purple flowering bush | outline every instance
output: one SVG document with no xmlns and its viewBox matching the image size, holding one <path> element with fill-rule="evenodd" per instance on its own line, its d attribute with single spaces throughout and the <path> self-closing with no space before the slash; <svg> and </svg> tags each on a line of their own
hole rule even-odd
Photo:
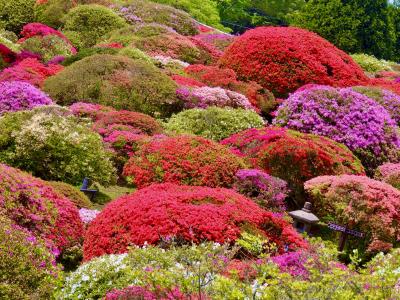
<svg viewBox="0 0 400 300">
<path fill-rule="evenodd" d="M 34 86 L 26 82 L 14 81 L 5 81 L 0 83 L 0 116 L 6 112 L 11 112 L 23 110 L 29 110 L 35 107 L 45 105 L 50 105 L 54 102 L 44 93 Z"/>
<path fill-rule="evenodd" d="M 223 107 L 241 108 L 248 109 L 253 109 L 253 108 L 247 97 L 239 93 L 218 87 L 199 87 L 195 88 L 181 88 L 177 90 L 177 97 L 184 101 L 184 107 L 188 109 L 195 108 L 206 108 L 210 106 Z"/>
<path fill-rule="evenodd" d="M 378 167 L 375 173 L 375 179 L 385 182 L 400 190 L 400 163 L 395 163 L 397 164 L 391 163 L 387 163 L 383 165 Z"/>
<path fill-rule="evenodd" d="M 88 225 L 91 221 L 95 219 L 96 217 L 100 212 L 100 211 L 92 209 L 81 208 L 79 211 L 79 215 L 82 221 L 85 225 Z"/>
<path fill-rule="evenodd" d="M 290 252 L 279 255 L 271 258 L 272 262 L 278 265 L 281 272 L 285 272 L 289 274 L 294 277 L 300 277 L 304 279 L 307 279 L 309 275 L 309 272 L 305 266 L 307 259 L 307 253 L 300 251 Z"/>
<path fill-rule="evenodd" d="M 289 190 L 285 181 L 276 177 L 271 176 L 263 171 L 255 169 L 241 169 L 236 174 L 234 189 L 240 193 L 252 199 L 261 206 L 271 211 L 281 212 L 286 210 L 285 200 L 289 192 Z"/>
<path fill-rule="evenodd" d="M 384 162 L 391 161 L 398 161 L 400 142 L 397 124 L 386 109 L 375 101 L 366 96 L 356 92 L 350 88 L 339 89 L 326 86 L 314 86 L 314 87 L 293 93 L 278 109 L 274 124 L 283 126 L 303 132 L 326 136 L 349 147 L 360 159 L 369 174 L 373 173 L 375 168 Z"/>
</svg>

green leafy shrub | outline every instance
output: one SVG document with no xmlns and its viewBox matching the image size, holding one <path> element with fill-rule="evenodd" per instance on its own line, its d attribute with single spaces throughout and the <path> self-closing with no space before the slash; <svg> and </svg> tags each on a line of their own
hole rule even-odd
<svg viewBox="0 0 400 300">
<path fill-rule="evenodd" d="M 0 0 L 0 26 L 15 33 L 19 33 L 23 25 L 34 21 L 34 17 L 33 8 L 35 4 L 36 0 Z"/>
<path fill-rule="evenodd" d="M 103 55 L 93 55 L 77 62 L 67 67 L 58 74 L 47 79 L 44 85 L 44 89 L 58 104 L 67 105 L 81 101 L 111 106 L 118 109 L 123 109 L 141 112 L 154 116 L 165 117 L 169 116 L 174 112 L 180 111 L 182 105 L 176 95 L 176 84 L 166 75 L 161 72 L 153 65 L 141 60 L 133 60 L 123 56 Z"/>
<path fill-rule="evenodd" d="M 0 215 L 0 299 L 17 300 L 44 299 L 51 299 L 59 282 L 61 273 L 59 268 L 55 263 L 55 258 L 46 247 L 44 242 L 16 225 L 8 218 Z"/>
<path fill-rule="evenodd" d="M 360 53 L 362 54 L 355 54 L 351 55 L 351 56 L 356 63 L 366 72 L 373 73 L 381 71 L 390 71 L 392 70 L 390 62 L 389 62 L 385 60 L 380 60 L 375 57 L 376 56 Z"/>
<path fill-rule="evenodd" d="M 59 193 L 64 196 L 70 200 L 79 208 L 92 208 L 93 206 L 91 202 L 87 196 L 77 188 L 69 184 L 63 182 L 51 181 L 53 182 L 49 182 L 56 192 Z"/>
<path fill-rule="evenodd" d="M 63 61 L 62 65 L 67 66 L 71 65 L 72 64 L 77 61 L 79 61 L 87 57 L 97 54 L 104 54 L 115 55 L 118 53 L 118 49 L 108 48 L 95 47 L 91 48 L 86 48 L 81 50 L 76 54 L 72 56 L 68 57 Z"/>
<path fill-rule="evenodd" d="M 59 28 L 62 24 L 62 20 L 64 16 L 73 6 L 73 1 L 69 0 L 48 0 L 46 1 L 40 1 L 42 2 L 37 1 L 34 7 L 34 12 L 36 21 L 54 28 Z"/>
<path fill-rule="evenodd" d="M 136 48 L 133 48 L 127 47 L 122 49 L 117 53 L 120 55 L 125 56 L 132 59 L 136 59 L 143 60 L 149 63 L 153 63 L 152 59 L 142 51 Z"/>
<path fill-rule="evenodd" d="M 66 116 L 46 108 L 42 110 L 38 108 L 33 110 L 7 114 L 0 119 L 0 161 L 10 165 L 30 172 L 35 176 L 48 180 L 64 181 L 78 186 L 84 177 L 89 177 L 96 181 L 106 184 L 113 182 L 115 170 L 110 160 L 110 155 L 104 148 L 101 137 L 96 133 L 92 132 L 88 125 L 80 123 L 75 116 Z"/>
<path fill-rule="evenodd" d="M 91 5 L 79 5 L 69 11 L 65 18 L 64 30 L 69 31 L 78 32 L 85 47 L 89 47 L 95 45 L 103 35 L 119 28 L 126 26 L 126 22 L 109 8 L 99 5 L 93 4 Z"/>
<path fill-rule="evenodd" d="M 241 109 L 235 109 L 212 107 L 205 109 L 191 109 L 183 111 L 171 117 L 165 125 L 166 130 L 180 134 L 192 134 L 219 141 L 233 134 L 246 129 L 262 127 L 264 123 L 261 117 L 253 111 Z"/>
</svg>

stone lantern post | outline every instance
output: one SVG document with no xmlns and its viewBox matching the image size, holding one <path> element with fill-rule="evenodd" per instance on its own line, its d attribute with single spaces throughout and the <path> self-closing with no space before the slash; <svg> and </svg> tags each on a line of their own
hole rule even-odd
<svg viewBox="0 0 400 300">
<path fill-rule="evenodd" d="M 319 218 L 312 213 L 311 210 L 311 204 L 310 202 L 306 202 L 303 208 L 303 209 L 290 212 L 289 211 L 289 215 L 294 219 L 294 226 L 298 232 L 303 233 L 301 232 L 305 232 L 310 233 L 311 228 L 313 224 L 315 224 L 319 222 Z"/>
</svg>

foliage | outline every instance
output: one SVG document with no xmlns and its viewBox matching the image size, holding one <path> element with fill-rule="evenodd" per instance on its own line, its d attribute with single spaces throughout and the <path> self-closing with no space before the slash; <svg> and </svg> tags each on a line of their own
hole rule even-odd
<svg viewBox="0 0 400 300">
<path fill-rule="evenodd" d="M 0 27 L 4 28 L 15 33 L 19 33 L 19 32 L 23 25 L 32 21 L 34 17 L 33 10 L 34 5 L 36 0 L 15 0 L 11 1 L 7 0 L 0 0 Z"/>
<path fill-rule="evenodd" d="M 78 208 L 90 208 L 93 206 L 88 197 L 82 192 L 77 188 L 69 184 L 63 182 L 51 181 L 53 182 L 49 182 L 49 183 L 53 188 L 56 192 L 67 198 L 74 203 L 77 207 Z"/>
<path fill-rule="evenodd" d="M 220 143 L 230 146 L 234 151 L 248 158 L 253 167 L 262 169 L 271 175 L 287 181 L 289 187 L 296 201 L 300 203 L 304 201 L 304 193 L 303 186 L 304 182 L 312 178 L 322 175 L 357 174 L 364 174 L 364 170 L 360 162 L 351 152 L 348 148 L 327 138 L 309 134 L 304 134 L 299 132 L 276 127 L 267 127 L 259 129 L 249 129 L 239 133 L 235 134 Z"/>
<path fill-rule="evenodd" d="M 209 107 L 205 109 L 191 109 L 183 111 L 171 117 L 165 125 L 166 130 L 170 132 L 174 132 L 178 134 L 192 134 L 219 141 L 233 134 L 249 128 L 254 128 L 261 127 L 265 124 L 261 117 L 257 115 L 254 111 L 241 109 L 240 108 L 236 109 L 212 107 Z"/>
<path fill-rule="evenodd" d="M 50 0 L 40 1 L 40 0 L 35 2 L 34 11 L 35 20 L 39 22 L 47 25 L 54 28 L 58 28 L 62 26 L 62 21 L 65 15 L 74 5 L 75 0 Z"/>
<path fill-rule="evenodd" d="M 322 135 L 330 138 L 349 147 L 359 158 L 369 173 L 373 173 L 374 169 L 384 162 L 398 159 L 399 148 L 400 144 L 397 124 L 391 117 L 386 109 L 373 100 L 350 89 L 337 89 L 326 86 L 316 86 L 293 94 L 282 104 L 277 113 L 276 124 L 304 132 Z"/>
<path fill-rule="evenodd" d="M 237 72 L 239 79 L 254 80 L 278 96 L 285 96 L 307 83 L 314 83 L 338 86 L 347 86 L 360 85 L 367 79 L 362 70 L 347 54 L 335 47 L 327 41 L 313 33 L 302 29 L 291 27 L 261 27 L 248 31 L 237 39 L 225 52 L 220 62 L 223 66 L 231 68 Z"/>
<path fill-rule="evenodd" d="M 105 55 L 92 55 L 72 64 L 56 75 L 46 80 L 44 89 L 58 104 L 67 105 L 80 101 L 100 104 L 110 106 L 119 109 L 126 109 L 145 113 L 153 116 L 166 117 L 177 111 L 181 108 L 180 100 L 178 100 L 175 93 L 176 85 L 169 77 L 161 72 L 153 65 L 141 60 L 133 60 L 123 56 Z"/>
<path fill-rule="evenodd" d="M 63 30 L 70 31 L 79 33 L 84 47 L 89 47 L 95 45 L 100 39 L 104 35 L 116 29 L 126 26 L 126 22 L 109 8 L 99 5 L 93 4 L 91 5 L 79 5 L 69 11 L 65 17 Z"/>
<path fill-rule="evenodd" d="M 375 179 L 387 183 L 400 190 L 400 164 L 387 163 L 380 166 L 378 167 L 375 173 Z"/>
<path fill-rule="evenodd" d="M 255 231 L 277 245 L 277 251 L 282 252 L 285 246 L 291 249 L 306 247 L 306 244 L 289 223 L 267 211 L 265 211 L 252 201 L 231 190 L 220 188 L 198 187 L 176 185 L 171 183 L 153 185 L 137 191 L 133 194 L 122 197 L 110 203 L 97 217 L 90 225 L 86 234 L 84 246 L 84 259 L 88 260 L 104 254 L 113 254 L 126 252 L 128 246 L 133 245 L 143 246 L 147 243 L 154 245 L 161 243 L 165 239 L 176 239 L 181 243 L 200 243 L 204 241 L 212 241 L 220 243 L 233 243 L 246 228 Z"/>
<path fill-rule="evenodd" d="M 96 121 L 105 113 L 115 111 L 112 107 L 105 106 L 97 104 L 88 103 L 82 102 L 77 102 L 72 105 L 69 108 L 72 113 L 73 114 L 77 117 L 84 118 L 88 118 L 94 121 Z"/>
<path fill-rule="evenodd" d="M 15 225 L 7 218 L 0 215 L 0 276 L 1 280 L 0 287 L 0 297 L 3 299 L 18 300 L 41 299 L 50 299 L 59 283 L 61 275 L 60 268 L 56 265 L 54 256 L 47 249 L 43 240 L 35 237 L 27 231 L 20 227 Z"/>
<path fill-rule="evenodd" d="M 143 60 L 149 63 L 153 63 L 152 62 L 151 58 L 142 51 L 136 48 L 127 47 L 122 49 L 117 53 L 120 55 L 128 57 L 132 59 L 136 59 Z"/>
<path fill-rule="evenodd" d="M 225 147 L 205 138 L 192 136 L 158 137 L 156 136 L 140 147 L 125 165 L 123 175 L 128 177 L 128 181 L 132 183 L 139 188 L 147 186 L 153 183 L 162 182 L 170 182 L 178 184 L 197 185 L 201 185 L 213 187 L 228 187 L 232 185 L 237 170 L 245 167 L 244 162 Z"/>
<path fill-rule="evenodd" d="M 44 93 L 35 87 L 26 82 L 12 81 L 6 81 L 4 82 L 0 82 L 0 115 L 1 115 L 7 112 L 11 112 L 23 110 L 28 110 L 38 106 L 45 105 L 49 105 L 53 104 L 52 100 Z"/>
<path fill-rule="evenodd" d="M 391 65 L 388 61 L 378 59 L 372 55 L 370 55 L 359 53 L 361 54 L 355 54 L 351 55 L 352 59 L 366 72 L 373 73 L 381 71 L 390 71 L 392 70 Z"/>
<path fill-rule="evenodd" d="M 286 210 L 285 200 L 289 192 L 287 184 L 284 180 L 274 177 L 260 170 L 254 169 L 242 169 L 237 172 L 234 185 L 234 189 L 240 193 L 253 200 L 262 207 L 272 211 L 282 212 Z"/>
<path fill-rule="evenodd" d="M 104 148 L 101 137 L 96 133 L 92 132 L 88 126 L 79 122 L 74 116 L 67 116 L 49 112 L 39 108 L 31 111 L 18 112 L 6 115 L 0 118 L 0 160 L 13 166 L 18 167 L 46 180 L 64 181 L 78 186 L 84 177 L 89 177 L 96 181 L 107 184 L 114 180 L 114 169 L 110 160 L 110 155 Z"/>
<path fill-rule="evenodd" d="M 365 246 L 367 251 L 373 253 L 389 250 L 397 240 L 400 230 L 399 224 L 400 218 L 399 212 L 400 206 L 400 192 L 388 184 L 373 180 L 363 176 L 345 175 L 339 176 L 323 176 L 315 178 L 305 183 L 305 189 L 311 197 L 314 204 L 314 209 L 317 215 L 326 220 L 332 220 L 336 223 L 346 225 L 351 229 L 357 230 L 365 233 L 365 244 L 359 247 Z M 359 245 L 363 243 L 358 240 Z"/>
<path fill-rule="evenodd" d="M 64 66 L 68 66 L 72 64 L 77 61 L 82 60 L 83 58 L 97 54 L 106 54 L 115 55 L 119 53 L 118 49 L 108 48 L 94 47 L 92 48 L 88 48 L 82 49 L 76 54 L 72 56 L 67 57 L 63 63 Z"/>
</svg>

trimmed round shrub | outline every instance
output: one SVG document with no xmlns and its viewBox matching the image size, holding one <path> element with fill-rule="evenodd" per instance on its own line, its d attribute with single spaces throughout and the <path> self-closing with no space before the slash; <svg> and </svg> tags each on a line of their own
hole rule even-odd
<svg viewBox="0 0 400 300">
<path fill-rule="evenodd" d="M 64 15 L 75 5 L 73 4 L 77 2 L 73 0 L 46 0 L 42 1 L 38 0 L 34 7 L 34 13 L 36 21 L 47 25 L 56 28 L 61 28 Z"/>
<path fill-rule="evenodd" d="M 11 1 L 7 0 L 0 0 L 0 27 L 3 27 L 7 30 L 12 31 L 15 33 L 19 33 L 23 25 L 32 22 L 34 18 L 33 8 L 35 4 L 36 0 L 15 0 Z"/>
<path fill-rule="evenodd" d="M 115 171 L 110 160 L 110 155 L 104 148 L 101 136 L 91 130 L 87 124 L 80 123 L 76 117 L 69 115 L 60 115 L 56 112 L 43 111 L 39 108 L 29 112 L 27 111 L 8 114 L 0 118 L 0 161 L 30 172 L 34 175 L 46 180 L 62 181 L 75 185 L 81 184 L 84 177 L 88 177 L 100 183 L 107 184 L 114 182 Z"/>
<path fill-rule="evenodd" d="M 205 109 L 191 109 L 183 111 L 171 117 L 165 125 L 165 129 L 170 132 L 174 132 L 180 134 L 192 134 L 218 141 L 228 137 L 233 134 L 249 128 L 255 128 L 262 127 L 264 123 L 263 119 L 253 111 L 249 110 L 212 107 L 209 107 Z"/>
<path fill-rule="evenodd" d="M 87 196 L 77 188 L 69 184 L 62 182 L 51 181 L 49 183 L 53 188 L 56 192 L 62 195 L 72 201 L 77 207 L 78 208 L 92 208 L 93 205 Z"/>
<path fill-rule="evenodd" d="M 375 101 L 350 89 L 338 89 L 326 86 L 316 86 L 293 94 L 279 107 L 274 124 L 309 133 L 325 136 L 344 144 L 358 156 L 369 173 L 373 173 L 375 168 L 386 161 L 398 161 L 400 142 L 397 124 L 391 117 L 387 110 Z"/>
<path fill-rule="evenodd" d="M 400 190 L 400 165 L 399 163 L 395 164 L 391 163 L 387 163 L 383 165 L 378 167 L 375 173 L 375 179 L 386 183 L 391 185 L 397 189 Z"/>
<path fill-rule="evenodd" d="M 360 53 L 358 54 L 354 54 L 350 55 L 355 62 L 366 72 L 371 73 L 373 73 L 381 71 L 391 71 L 392 69 L 390 63 L 384 60 L 380 60 L 375 57 L 376 56 L 365 54 Z"/>
<path fill-rule="evenodd" d="M 147 186 L 153 183 L 170 182 L 179 184 L 196 185 L 201 185 L 213 187 L 228 187 L 232 185 L 237 170 L 244 168 L 245 165 L 241 158 L 230 152 L 227 148 L 212 141 L 200 137 L 190 136 L 178 136 L 176 137 L 155 137 L 140 147 L 125 165 L 123 175 L 127 177 L 128 181 L 132 183 L 139 188 Z"/>
<path fill-rule="evenodd" d="M 59 31 L 52 28 L 46 25 L 39 23 L 31 23 L 24 25 L 24 26 L 20 34 L 21 38 L 17 42 L 21 43 L 25 42 L 28 39 L 34 37 L 44 37 L 49 35 L 53 35 L 58 37 L 62 39 L 71 46 L 72 52 L 76 53 L 76 51 L 70 41 L 66 38 L 64 34 Z"/>
<path fill-rule="evenodd" d="M 214 241 L 220 243 L 232 243 L 238 238 L 245 227 L 257 232 L 276 244 L 280 252 L 286 244 L 290 250 L 306 246 L 304 242 L 289 223 L 260 208 L 257 204 L 232 190 L 217 188 L 184 186 L 172 184 L 157 184 L 120 198 L 110 203 L 106 207 L 89 226 L 86 234 L 84 246 L 84 259 L 89 260 L 94 257 L 106 254 L 127 252 L 127 248 L 131 245 L 143 246 L 146 242 L 153 245 L 160 243 L 164 237 L 173 237 L 184 243 L 199 243 L 205 241 Z"/>
<path fill-rule="evenodd" d="M 313 204 L 313 209 L 318 216 L 323 219 L 346 225 L 351 229 L 365 233 L 364 243 L 360 243 L 359 238 L 353 243 L 348 243 L 348 245 L 355 246 L 359 245 L 366 247 L 367 251 L 374 253 L 381 251 L 388 251 L 398 239 L 400 232 L 400 191 L 389 185 L 363 176 L 345 175 L 340 176 L 323 176 L 315 178 L 305 183 L 305 189 L 312 199 Z"/>
<path fill-rule="evenodd" d="M 82 118 L 89 118 L 94 121 L 98 120 L 104 113 L 115 111 L 112 107 L 105 106 L 97 104 L 88 103 L 82 102 L 79 102 L 75 103 L 69 107 L 70 111 L 76 116 Z"/>
<path fill-rule="evenodd" d="M 123 27 L 127 25 L 123 18 L 119 17 L 114 11 L 106 7 L 99 5 L 93 4 L 91 5 L 80 5 L 70 10 L 64 18 L 64 25 L 63 30 L 68 31 L 77 32 L 80 37 L 84 47 L 90 47 L 96 44 L 102 36 L 116 29 Z"/>
<path fill-rule="evenodd" d="M 49 184 L 28 174 L 0 163 L 0 211 L 18 225 L 28 230 L 37 237 L 41 237 L 48 242 L 47 246 L 57 254 L 73 247 L 80 246 L 83 233 L 83 229 L 76 206 L 66 198 L 56 193 Z"/>
<path fill-rule="evenodd" d="M 194 35 L 198 33 L 197 25 L 193 19 L 186 12 L 179 10 L 167 5 L 159 4 L 143 0 L 134 0 L 129 2 L 129 5 L 123 5 L 118 8 L 118 13 L 129 23 L 134 25 L 144 23 L 156 23 L 165 25 L 172 28 L 182 35 Z"/>
<path fill-rule="evenodd" d="M 7 81 L 3 82 L 0 82 L 0 115 L 1 115 L 7 112 L 11 112 L 23 110 L 29 110 L 35 107 L 45 105 L 49 105 L 53 104 L 52 100 L 44 93 L 35 87 L 30 84 L 25 82 L 13 81 Z"/>
<path fill-rule="evenodd" d="M 51 96 L 53 100 L 62 105 L 70 105 L 76 102 L 89 102 L 113 107 L 119 109 L 131 110 L 145 113 L 153 116 L 164 117 L 168 117 L 174 112 L 180 111 L 182 106 L 181 102 L 177 97 L 175 91 L 177 86 L 168 76 L 164 74 L 153 65 L 140 60 L 133 60 L 123 56 L 105 55 L 92 55 L 72 64 L 56 75 L 47 79 L 44 85 L 44 90 Z"/>
<path fill-rule="evenodd" d="M 350 86 L 359 85 L 368 80 L 363 71 L 346 53 L 340 50 L 324 39 L 313 33 L 306 30 L 293 27 L 260 27 L 248 31 L 237 38 L 220 59 L 220 64 L 236 71 L 240 79 L 256 81 L 277 96 L 285 96 L 308 83 L 314 83 L 338 86 Z"/>
<path fill-rule="evenodd" d="M 119 51 L 118 52 L 119 55 L 125 56 L 132 59 L 136 59 L 143 60 L 149 63 L 153 63 L 152 58 L 144 53 L 144 52 L 136 48 L 126 47 L 124 48 L 123 48 Z"/>
<path fill-rule="evenodd" d="M 360 162 L 347 147 L 324 137 L 299 132 L 276 127 L 265 127 L 265 128 L 245 130 L 226 139 L 220 143 L 230 146 L 232 150 L 247 158 L 253 167 L 262 169 L 271 175 L 285 180 L 292 192 L 291 196 L 301 204 L 304 200 L 304 190 L 303 186 L 304 182 L 312 178 L 322 175 L 359 174 L 364 174 L 364 169 Z"/>
<path fill-rule="evenodd" d="M 54 256 L 49 251 L 42 240 L 34 236 L 27 231 L 18 226 L 14 225 L 11 220 L 1 215 L 0 218 L 0 298 L 12 300 L 47 299 L 51 299 L 58 284 L 61 276 L 61 269 L 56 265 Z"/>
<path fill-rule="evenodd" d="M 117 49 L 110 48 L 92 47 L 94 48 L 89 48 L 81 49 L 79 52 L 72 56 L 68 57 L 63 61 L 62 65 L 64 66 L 68 66 L 72 64 L 77 61 L 81 60 L 84 58 L 97 54 L 107 54 L 114 55 L 118 54 L 119 50 Z"/>
</svg>

